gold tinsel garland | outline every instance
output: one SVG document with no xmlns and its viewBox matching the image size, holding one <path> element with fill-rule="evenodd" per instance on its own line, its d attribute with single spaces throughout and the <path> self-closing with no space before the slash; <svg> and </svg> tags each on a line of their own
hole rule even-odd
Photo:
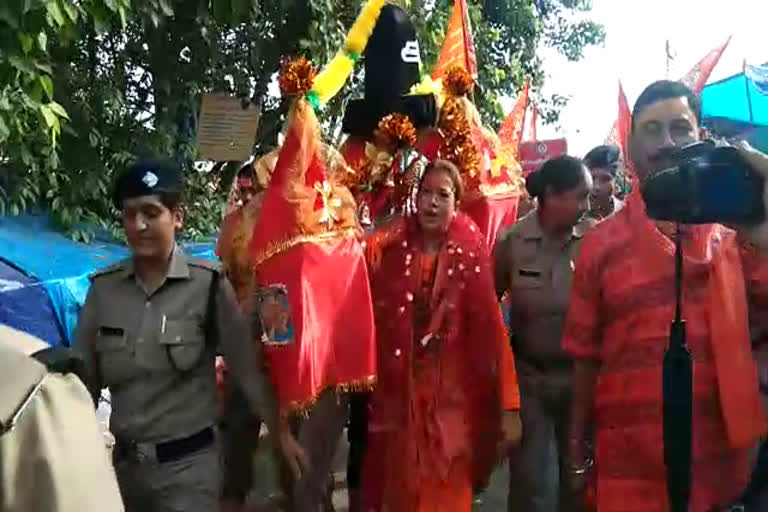
<svg viewBox="0 0 768 512">
<path fill-rule="evenodd" d="M 462 97 L 451 96 L 444 102 L 440 115 L 439 128 L 444 139 L 443 146 L 440 152 L 442 157 L 456 164 L 462 172 L 472 179 L 477 176 L 480 163 L 480 157 L 473 141 L 472 129 L 464 107 Z M 466 185 L 472 185 L 470 180 Z"/>
<path fill-rule="evenodd" d="M 396 113 L 388 115 L 381 120 L 378 125 L 378 132 L 385 142 L 390 148 L 399 149 L 407 147 L 411 147 L 416 144 L 417 136 L 415 127 L 406 115 Z"/>
</svg>

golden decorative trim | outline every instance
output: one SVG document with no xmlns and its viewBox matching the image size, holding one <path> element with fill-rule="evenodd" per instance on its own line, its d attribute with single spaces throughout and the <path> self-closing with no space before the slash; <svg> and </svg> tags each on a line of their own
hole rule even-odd
<svg viewBox="0 0 768 512">
<path fill-rule="evenodd" d="M 377 378 L 375 375 L 370 375 L 361 379 L 335 384 L 328 384 L 321 387 L 311 398 L 301 401 L 296 401 L 292 402 L 282 409 L 280 413 L 282 417 L 298 416 L 305 419 L 309 416 L 311 408 L 316 404 L 320 396 L 329 390 L 333 389 L 337 395 L 349 393 L 370 392 L 376 386 Z"/>
<path fill-rule="evenodd" d="M 494 185 L 486 184 L 481 184 L 477 187 L 476 194 L 469 193 L 470 196 L 485 197 L 511 196 L 520 195 L 520 188 L 516 185 L 509 183 L 499 183 Z"/>
<path fill-rule="evenodd" d="M 258 266 L 280 253 L 302 243 L 322 243 L 335 240 L 354 238 L 358 238 L 358 230 L 355 226 L 340 230 L 332 231 L 315 234 L 307 234 L 297 235 L 269 245 L 266 248 L 255 255 L 252 261 L 252 266 L 255 270 Z"/>
</svg>

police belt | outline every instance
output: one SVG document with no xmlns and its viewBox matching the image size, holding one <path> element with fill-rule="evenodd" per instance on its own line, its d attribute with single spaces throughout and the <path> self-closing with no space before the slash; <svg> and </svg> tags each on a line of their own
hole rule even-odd
<svg viewBox="0 0 768 512">
<path fill-rule="evenodd" d="M 527 366 L 532 369 L 541 374 L 562 373 L 570 373 L 573 369 L 573 362 L 571 359 L 563 358 L 540 358 L 532 357 L 527 354 L 521 354 L 515 351 L 514 355 L 516 363 Z"/>
<path fill-rule="evenodd" d="M 213 427 L 208 427 L 187 437 L 155 444 L 151 443 L 143 443 L 117 438 L 115 443 L 113 455 L 116 461 L 129 459 L 140 462 L 153 459 L 160 463 L 164 463 L 179 460 L 189 455 L 202 450 L 214 444 L 215 436 Z"/>
<path fill-rule="evenodd" d="M 527 351 L 516 334 L 513 331 L 510 335 L 510 342 L 516 364 L 521 363 L 538 372 L 543 374 L 554 373 L 567 373 L 572 371 L 573 367 L 573 360 L 564 353 L 561 357 L 557 355 L 551 356 L 547 356 L 535 355 Z"/>
</svg>

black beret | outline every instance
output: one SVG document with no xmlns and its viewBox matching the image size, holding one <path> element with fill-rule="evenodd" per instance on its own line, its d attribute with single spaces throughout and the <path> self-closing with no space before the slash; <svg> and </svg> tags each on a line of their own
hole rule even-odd
<svg viewBox="0 0 768 512">
<path fill-rule="evenodd" d="M 145 158 L 137 161 L 122 173 L 115 182 L 113 194 L 113 202 L 117 209 L 121 209 L 124 200 L 143 196 L 162 194 L 176 194 L 181 193 L 183 185 L 182 170 L 175 164 L 166 160 Z"/>
</svg>

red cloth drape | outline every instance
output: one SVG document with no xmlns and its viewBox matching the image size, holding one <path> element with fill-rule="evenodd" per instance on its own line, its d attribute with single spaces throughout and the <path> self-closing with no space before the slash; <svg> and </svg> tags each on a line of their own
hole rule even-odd
<svg viewBox="0 0 768 512">
<path fill-rule="evenodd" d="M 265 308 L 272 317 L 279 319 L 281 340 L 265 338 L 265 355 L 276 390 L 281 411 L 285 413 L 311 405 L 324 389 L 370 389 L 375 378 L 375 343 L 370 289 L 362 248 L 357 238 L 360 228 L 355 218 L 355 206 L 350 192 L 337 182 L 336 164 L 321 143 L 318 123 L 313 109 L 305 99 L 297 99 L 289 115 L 287 131 L 249 245 L 251 262 L 254 267 L 256 288 L 279 287 L 285 295 Z M 285 324 L 286 315 L 290 315 L 290 324 Z"/>
<path fill-rule="evenodd" d="M 286 287 L 293 317 L 294 342 L 284 345 L 265 345 L 264 350 L 282 410 L 293 410 L 308 405 L 326 388 L 354 389 L 371 387 L 375 377 L 375 344 L 368 277 L 361 248 L 357 240 L 348 239 L 320 244 L 300 244 L 259 265 L 256 282 L 261 286 L 280 284 Z"/>
<path fill-rule="evenodd" d="M 493 248 L 498 235 L 503 229 L 512 225 L 516 222 L 519 202 L 519 195 L 502 196 L 482 197 L 466 204 L 462 205 L 462 209 L 479 227 L 489 248 Z"/>
</svg>

